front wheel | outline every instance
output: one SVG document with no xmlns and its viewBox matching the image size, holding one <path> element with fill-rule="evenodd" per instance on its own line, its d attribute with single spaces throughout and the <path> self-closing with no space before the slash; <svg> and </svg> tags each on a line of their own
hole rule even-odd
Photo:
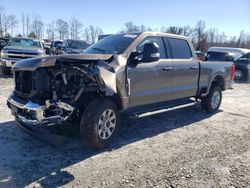
<svg viewBox="0 0 250 188">
<path fill-rule="evenodd" d="M 89 103 L 89 104 L 84 111 L 81 121 L 80 128 L 82 137 L 91 147 L 100 149 L 106 147 L 111 144 L 114 139 L 118 133 L 120 126 L 120 115 L 118 111 L 117 106 L 114 102 L 108 99 L 106 99 L 101 98 L 93 101 Z"/>
<path fill-rule="evenodd" d="M 11 68 L 9 67 L 0 66 L 0 75 L 4 76 L 9 75 L 11 75 Z"/>
<path fill-rule="evenodd" d="M 219 108 L 221 104 L 222 98 L 222 91 L 220 87 L 216 85 L 212 85 L 210 89 L 210 90 L 209 94 L 205 97 L 201 99 L 201 104 L 202 108 L 208 112 L 208 113 L 212 113 L 216 112 Z"/>
</svg>

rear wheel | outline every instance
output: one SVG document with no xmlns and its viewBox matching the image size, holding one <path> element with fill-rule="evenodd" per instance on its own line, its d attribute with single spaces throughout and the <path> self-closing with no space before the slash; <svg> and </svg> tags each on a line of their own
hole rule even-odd
<svg viewBox="0 0 250 188">
<path fill-rule="evenodd" d="M 112 101 L 108 99 L 97 99 L 89 103 L 84 112 L 82 117 L 80 126 L 82 138 L 92 147 L 97 148 L 103 148 L 111 144 L 114 139 L 118 133 L 120 126 L 120 115 L 117 108 L 116 104 Z"/>
<path fill-rule="evenodd" d="M 216 112 L 219 108 L 221 104 L 222 98 L 222 91 L 220 87 L 216 85 L 212 85 L 210 89 L 210 90 L 209 94 L 205 97 L 201 99 L 201 105 L 203 109 L 210 113 L 212 113 Z"/>
<path fill-rule="evenodd" d="M 238 69 L 235 71 L 235 80 L 244 80 L 245 78 L 244 72 L 242 70 Z"/>
</svg>

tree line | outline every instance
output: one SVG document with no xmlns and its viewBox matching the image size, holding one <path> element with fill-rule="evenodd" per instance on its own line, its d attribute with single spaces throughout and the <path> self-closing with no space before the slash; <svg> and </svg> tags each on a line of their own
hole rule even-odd
<svg viewBox="0 0 250 188">
<path fill-rule="evenodd" d="M 102 28 L 93 25 L 85 26 L 75 17 L 73 17 L 67 21 L 63 19 L 59 19 L 53 20 L 49 23 L 44 23 L 39 15 L 35 14 L 31 15 L 22 13 L 19 20 L 14 14 L 9 15 L 5 13 L 5 8 L 0 5 L 0 37 L 8 37 L 16 35 L 15 29 L 19 28 L 21 31 L 18 36 L 38 38 L 42 39 L 46 38 L 51 39 L 58 39 L 62 40 L 66 38 L 75 39 L 82 39 L 90 43 L 95 43 L 99 35 L 104 33 Z M 227 47 L 231 47 L 250 48 L 250 34 L 243 31 L 242 30 L 238 36 L 228 36 L 224 33 L 215 28 L 207 28 L 205 21 L 197 21 L 197 24 L 193 26 L 188 25 L 179 27 L 180 26 L 162 26 L 161 29 L 148 27 L 144 25 L 137 25 L 132 22 L 128 22 L 124 24 L 124 28 L 116 33 L 136 32 L 153 31 L 158 31 L 186 36 L 191 38 L 196 50 L 205 51 L 211 46 Z"/>
<path fill-rule="evenodd" d="M 31 15 L 22 13 L 20 19 L 20 20 L 14 15 L 6 15 L 4 6 L 0 6 L 0 37 L 12 37 L 16 35 L 19 36 L 37 38 L 42 39 L 46 38 L 54 40 L 54 39 L 58 39 L 62 40 L 68 38 L 77 40 L 78 39 L 82 39 L 90 43 L 95 43 L 97 40 L 99 35 L 103 33 L 103 29 L 97 26 L 91 25 L 84 27 L 82 23 L 75 17 L 73 17 L 68 21 L 62 19 L 58 19 L 54 20 L 47 24 L 44 23 L 39 15 L 35 14 Z M 17 34 L 13 31 L 18 28 L 22 29 L 21 33 Z"/>
<path fill-rule="evenodd" d="M 212 46 L 223 47 L 250 48 L 250 33 L 247 33 L 242 30 L 239 35 L 240 36 L 227 36 L 224 32 L 220 32 L 218 29 L 214 28 L 207 28 L 206 26 L 206 22 L 201 20 L 199 21 L 198 21 L 196 25 L 192 26 L 188 25 L 180 27 L 176 26 L 172 26 L 166 27 L 165 26 L 161 27 L 160 31 L 162 32 L 174 34 L 181 35 L 189 37 L 192 41 L 194 45 L 196 50 L 202 51 L 206 51 L 208 48 Z M 125 24 L 125 28 L 120 32 L 137 32 L 150 31 L 159 30 L 148 27 L 144 25 L 137 25 L 132 22 L 128 22 L 126 23 Z"/>
</svg>

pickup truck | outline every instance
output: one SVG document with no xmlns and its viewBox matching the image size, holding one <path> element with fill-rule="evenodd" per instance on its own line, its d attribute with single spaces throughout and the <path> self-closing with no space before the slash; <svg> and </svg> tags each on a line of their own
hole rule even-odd
<svg viewBox="0 0 250 188">
<path fill-rule="evenodd" d="M 7 75 L 11 73 L 11 68 L 13 64 L 20 60 L 30 58 L 42 56 L 45 56 L 45 50 L 46 50 L 42 44 L 43 43 L 39 40 L 29 38 L 25 38 L 17 37 L 16 38 L 12 38 L 9 42 L 7 46 L 6 46 L 1 50 L 1 54 L 0 67 L 3 75 Z"/>
<path fill-rule="evenodd" d="M 58 53 L 61 54 L 78 54 L 80 53 L 85 49 L 90 46 L 90 44 L 82 40 L 75 40 L 69 39 L 65 39 L 62 43 L 62 45 L 57 47 L 59 48 Z"/>
<path fill-rule="evenodd" d="M 36 127 L 45 127 L 55 125 L 59 126 L 66 121 L 78 121 L 82 138 L 91 146 L 95 148 L 103 148 L 112 143 L 120 128 L 121 112 L 131 118 L 139 118 L 195 104 L 197 101 L 201 101 L 201 107 L 210 113 L 216 112 L 220 106 L 222 99 L 222 91 L 231 88 L 234 74 L 234 63 L 222 62 L 198 62 L 191 41 L 186 37 L 163 33 L 153 32 L 143 32 L 111 35 L 88 47 L 82 54 L 54 56 L 23 60 L 19 62 L 13 67 L 15 82 L 15 89 L 8 99 L 7 103 L 19 126 L 28 131 L 36 131 Z"/>
</svg>

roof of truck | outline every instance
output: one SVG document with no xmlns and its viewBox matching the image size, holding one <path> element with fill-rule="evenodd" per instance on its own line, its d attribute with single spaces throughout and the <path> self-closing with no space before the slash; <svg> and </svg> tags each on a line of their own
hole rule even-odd
<svg viewBox="0 0 250 188">
<path fill-rule="evenodd" d="M 240 48 L 223 47 L 222 47 L 210 47 L 208 50 L 208 52 L 212 52 L 210 51 L 217 52 L 227 52 L 236 53 L 245 54 L 250 52 L 250 49 Z"/>
</svg>

